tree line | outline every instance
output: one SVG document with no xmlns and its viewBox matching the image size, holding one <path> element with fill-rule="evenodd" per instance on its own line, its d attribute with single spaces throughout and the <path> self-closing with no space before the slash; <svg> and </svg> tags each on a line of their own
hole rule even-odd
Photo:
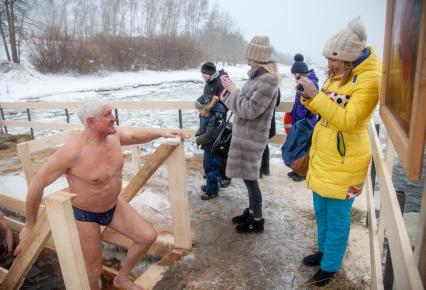
<svg viewBox="0 0 426 290">
<path fill-rule="evenodd" d="M 30 60 L 41 72 L 60 72 L 93 73 L 105 70 L 124 71 L 146 69 L 162 70 L 194 67 L 206 60 L 229 63 L 243 63 L 243 51 L 246 41 L 234 25 L 230 16 L 221 10 L 216 2 L 207 0 L 33 0 L 0 0 L 0 32 L 7 59 L 19 63 L 23 44 L 28 47 Z"/>
</svg>

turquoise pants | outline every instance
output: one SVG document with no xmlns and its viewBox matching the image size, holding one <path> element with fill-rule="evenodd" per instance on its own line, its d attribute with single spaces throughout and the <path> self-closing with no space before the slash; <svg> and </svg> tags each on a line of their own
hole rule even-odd
<svg viewBox="0 0 426 290">
<path fill-rule="evenodd" d="M 315 212 L 317 225 L 318 244 L 319 250 L 324 254 L 321 260 L 320 269 L 330 272 L 335 272 L 341 269 L 344 256 L 346 251 L 350 228 L 350 222 L 351 210 L 354 199 L 343 200 L 323 197 L 314 192 L 313 197 L 314 208 Z"/>
</svg>

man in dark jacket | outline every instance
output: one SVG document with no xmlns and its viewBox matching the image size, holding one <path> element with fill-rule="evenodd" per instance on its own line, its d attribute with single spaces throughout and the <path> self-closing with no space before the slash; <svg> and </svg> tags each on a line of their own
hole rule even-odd
<svg viewBox="0 0 426 290">
<path fill-rule="evenodd" d="M 217 101 L 213 101 L 213 96 L 220 96 L 224 89 L 222 85 L 220 80 L 220 76 L 227 73 L 222 70 L 217 71 L 214 63 L 210 62 L 206 62 L 201 66 L 201 70 L 202 76 L 206 83 L 204 87 L 203 96 L 208 99 L 211 99 L 210 103 L 201 110 L 200 113 L 207 115 L 211 109 L 215 106 Z M 222 158 L 216 157 L 220 165 L 221 185 L 224 188 L 229 186 L 232 180 L 225 175 L 226 166 L 226 158 Z M 225 119 L 227 110 L 225 106 Z M 205 163 L 204 166 L 205 169 Z"/>
</svg>

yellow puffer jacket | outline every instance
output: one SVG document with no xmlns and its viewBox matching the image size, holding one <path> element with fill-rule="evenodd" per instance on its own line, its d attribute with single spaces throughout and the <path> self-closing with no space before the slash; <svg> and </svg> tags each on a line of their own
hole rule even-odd
<svg viewBox="0 0 426 290">
<path fill-rule="evenodd" d="M 341 75 L 326 81 L 321 90 L 313 99 L 302 102 L 311 111 L 321 115 L 321 119 L 316 125 L 313 132 L 308 174 L 307 175 L 307 186 L 315 192 L 324 197 L 340 199 L 347 199 L 358 195 L 362 189 L 371 157 L 370 143 L 367 128 L 368 123 L 377 104 L 381 77 L 381 66 L 372 48 L 368 47 L 370 53 L 363 61 L 354 67 L 347 83 L 341 86 L 340 83 Z"/>
</svg>

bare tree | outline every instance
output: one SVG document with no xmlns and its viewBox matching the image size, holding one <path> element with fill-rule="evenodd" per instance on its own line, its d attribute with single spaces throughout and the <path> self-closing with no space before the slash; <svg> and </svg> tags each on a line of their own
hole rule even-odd
<svg viewBox="0 0 426 290">
<path fill-rule="evenodd" d="M 0 11 L 2 11 L 0 14 L 0 20 L 1 32 L 2 36 L 5 47 L 9 47 L 11 54 L 11 60 L 16 63 L 20 63 L 20 44 L 22 40 L 24 28 L 24 22 L 26 18 L 27 12 L 30 6 L 27 1 L 23 0 L 0 0 Z M 8 37 L 9 42 L 5 41 Z"/>
<path fill-rule="evenodd" d="M 7 60 L 10 61 L 12 60 L 10 55 L 9 48 L 7 41 L 7 38 L 4 27 L 5 27 L 5 24 L 3 19 L 6 12 L 5 9 L 5 5 L 4 7 L 1 3 L 0 5 L 0 32 L 3 42 L 5 50 L 6 56 L 7 56 Z"/>
<path fill-rule="evenodd" d="M 157 25 L 158 14 L 159 2 L 156 0 L 144 0 L 144 10 L 143 8 L 145 23 L 144 35 L 147 37 L 151 37 L 155 36 Z"/>
<path fill-rule="evenodd" d="M 181 9 L 180 5 L 179 0 L 163 0 L 161 3 L 160 16 L 159 14 L 160 20 L 160 34 L 171 36 L 176 36 L 178 32 L 179 19 Z"/>
<path fill-rule="evenodd" d="M 208 0 L 183 0 L 182 3 L 183 12 L 184 26 L 184 33 L 193 36 L 198 32 L 202 25 L 202 23 L 206 18 L 208 11 Z"/>
</svg>

